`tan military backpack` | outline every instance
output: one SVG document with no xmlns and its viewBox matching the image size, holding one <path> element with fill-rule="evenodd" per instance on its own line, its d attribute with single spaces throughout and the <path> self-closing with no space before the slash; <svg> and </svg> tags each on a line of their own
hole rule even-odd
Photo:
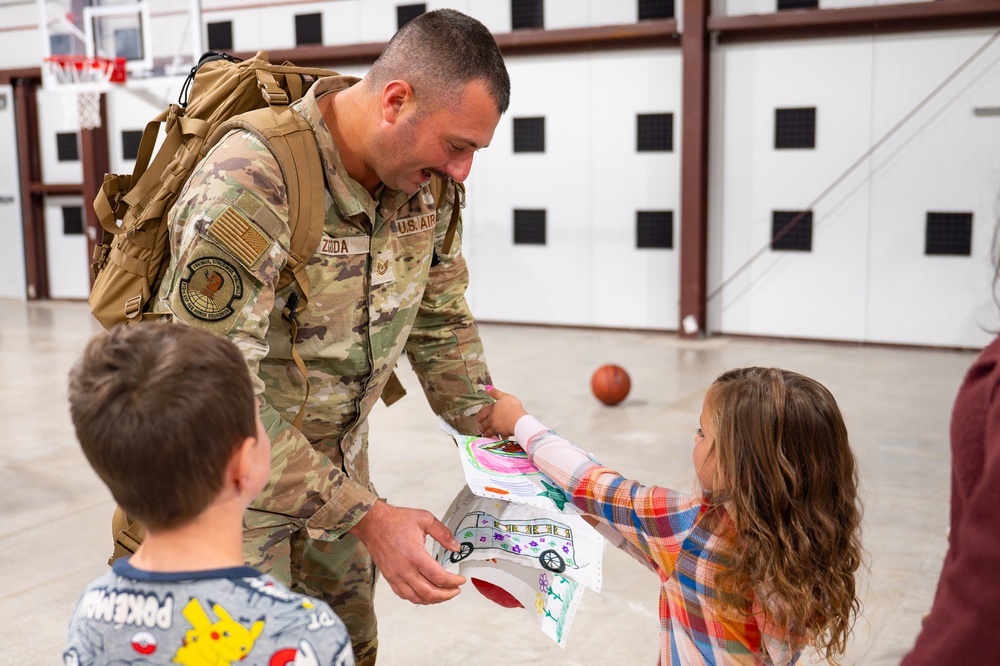
<svg viewBox="0 0 1000 666">
<path fill-rule="evenodd" d="M 147 125 L 142 136 L 133 174 L 107 174 L 93 205 L 103 228 L 103 238 L 96 248 L 92 269 L 95 281 L 90 300 L 93 314 L 107 329 L 119 323 L 131 323 L 150 317 L 151 300 L 155 295 L 170 260 L 166 217 L 184 185 L 209 148 L 230 129 L 237 127 L 253 128 L 275 156 L 286 178 L 292 234 L 291 255 L 282 286 L 299 279 L 303 297 L 309 293 L 303 264 L 318 246 L 323 224 L 324 184 L 319 154 L 308 123 L 288 105 L 300 98 L 318 77 L 336 75 L 336 71 L 271 64 L 263 50 L 244 62 L 215 51 L 204 55 L 184 85 L 181 102 L 169 106 Z M 152 156 L 161 123 L 165 134 L 161 148 Z"/>
</svg>

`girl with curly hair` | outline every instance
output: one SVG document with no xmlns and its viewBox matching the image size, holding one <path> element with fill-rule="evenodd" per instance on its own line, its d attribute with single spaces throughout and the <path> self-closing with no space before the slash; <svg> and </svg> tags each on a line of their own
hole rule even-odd
<svg viewBox="0 0 1000 666">
<path fill-rule="evenodd" d="M 859 609 L 855 575 L 862 561 L 857 467 L 843 419 L 832 393 L 813 379 L 781 369 L 751 367 L 722 373 L 707 391 L 692 453 L 699 487 L 692 496 L 656 486 L 644 486 L 607 468 L 527 414 L 516 397 L 488 387 L 496 402 L 482 409 L 478 418 L 485 435 L 514 436 L 538 467 L 564 489 L 578 508 L 599 519 L 598 528 L 615 543 L 655 571 L 660 576 L 661 666 L 736 665 L 794 665 L 808 646 L 835 664 L 843 656 Z"/>
</svg>

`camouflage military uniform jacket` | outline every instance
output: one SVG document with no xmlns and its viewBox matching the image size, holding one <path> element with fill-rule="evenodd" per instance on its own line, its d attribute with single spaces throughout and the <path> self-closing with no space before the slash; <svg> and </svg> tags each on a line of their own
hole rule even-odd
<svg viewBox="0 0 1000 666">
<path fill-rule="evenodd" d="M 290 327 L 280 314 L 296 282 L 275 293 L 279 274 L 286 261 L 290 235 L 283 177 L 275 158 L 254 135 L 244 130 L 229 133 L 209 152 L 180 195 L 170 217 L 172 260 L 159 292 L 157 308 L 184 323 L 209 328 L 229 337 L 242 349 L 253 374 L 264 423 L 273 442 L 271 481 L 252 507 L 302 520 L 312 538 L 336 538 L 354 526 L 377 500 L 369 479 L 366 420 L 404 348 L 434 411 L 461 431 L 476 432 L 474 411 L 488 399 L 482 391 L 489 378 L 478 330 L 464 298 L 469 277 L 457 237 L 448 256 L 440 250 L 455 201 L 446 202 L 435 215 L 435 202 L 427 186 L 412 196 L 383 187 L 374 198 L 346 173 L 316 98 L 352 85 L 357 79 L 341 77 L 320 80 L 296 106 L 314 131 L 320 149 L 327 187 L 324 236 L 307 268 L 311 293 L 300 315 L 296 348 L 306 363 L 311 389 L 301 433 L 291 425 L 306 392 L 301 374 L 291 360 Z"/>
</svg>

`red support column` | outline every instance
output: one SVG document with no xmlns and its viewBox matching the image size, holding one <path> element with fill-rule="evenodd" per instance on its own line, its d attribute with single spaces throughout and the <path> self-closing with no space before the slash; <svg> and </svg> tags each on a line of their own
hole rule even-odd
<svg viewBox="0 0 1000 666">
<path fill-rule="evenodd" d="M 17 79 L 12 81 L 13 86 L 20 180 L 27 291 L 27 300 L 40 300 L 49 298 L 44 222 L 43 195 L 33 186 L 41 181 L 41 162 L 37 116 L 37 100 L 36 95 L 38 84 L 37 80 Z"/>
<path fill-rule="evenodd" d="M 680 247 L 680 318 L 678 329 L 681 337 L 695 337 L 706 330 L 707 267 L 708 185 L 709 50 L 707 26 L 710 3 L 704 0 L 684 0 L 683 33 L 681 38 L 682 64 Z"/>
</svg>

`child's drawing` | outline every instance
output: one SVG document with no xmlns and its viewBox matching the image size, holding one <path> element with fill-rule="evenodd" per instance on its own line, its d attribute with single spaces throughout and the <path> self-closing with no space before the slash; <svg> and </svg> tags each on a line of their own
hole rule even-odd
<svg viewBox="0 0 1000 666">
<path fill-rule="evenodd" d="M 542 508 L 563 510 L 569 507 L 570 511 L 578 513 L 574 506 L 567 503 L 565 494 L 530 462 L 522 448 L 513 440 L 456 435 L 455 439 L 462 454 L 461 459 L 469 486 L 477 495 L 502 499 L 512 503 L 527 504 Z"/>
<path fill-rule="evenodd" d="M 453 562 L 458 562 L 467 557 L 476 549 L 499 549 L 509 554 L 538 560 L 542 568 L 555 573 L 562 573 L 568 566 L 576 569 L 572 530 L 566 525 L 547 518 L 537 518 L 529 520 L 500 520 L 494 516 L 481 511 L 475 511 L 462 518 L 454 532 L 461 545 L 461 550 L 450 554 L 449 559 Z"/>
<path fill-rule="evenodd" d="M 442 521 L 448 526 L 460 544 L 459 552 L 448 551 L 439 546 L 435 546 L 435 558 L 449 570 L 464 569 L 468 562 L 490 560 L 507 561 L 531 571 L 537 576 L 540 571 L 566 576 L 596 591 L 600 592 L 604 539 L 577 514 L 562 513 L 529 505 L 519 505 L 496 499 L 476 496 L 467 485 L 455 499 Z"/>
<path fill-rule="evenodd" d="M 531 463 L 522 448 L 514 441 L 454 434 L 468 485 L 461 490 L 442 520 L 451 530 L 460 544 L 459 552 L 451 552 L 435 543 L 434 556 L 446 569 L 496 585 L 514 597 L 532 617 L 543 633 L 563 647 L 585 587 L 600 592 L 604 538 L 579 515 L 579 510 L 567 501 L 566 495 Z"/>
<path fill-rule="evenodd" d="M 517 599 L 542 632 L 564 648 L 574 618 L 585 588 L 576 582 L 562 575 L 516 565 L 506 560 L 486 560 L 472 563 L 462 569 L 463 575 L 480 579 L 501 587 Z"/>
</svg>

